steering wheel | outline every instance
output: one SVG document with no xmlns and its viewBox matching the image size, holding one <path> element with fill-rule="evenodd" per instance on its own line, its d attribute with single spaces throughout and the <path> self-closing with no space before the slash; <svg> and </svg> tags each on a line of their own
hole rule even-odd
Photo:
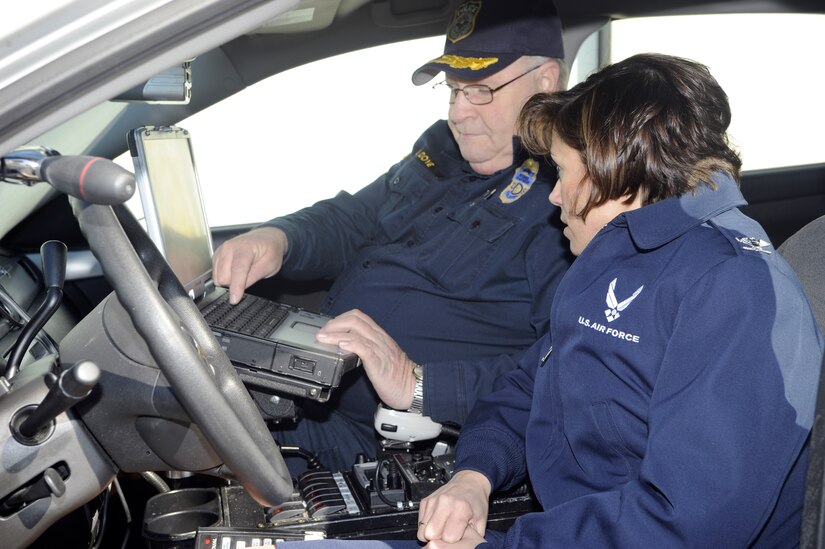
<svg viewBox="0 0 825 549">
<path fill-rule="evenodd" d="M 148 345 L 153 357 L 189 416 L 198 426 L 214 450 L 254 499 L 263 505 L 274 506 L 288 499 L 292 492 L 292 481 L 279 449 L 234 367 L 208 327 L 194 302 L 188 295 L 157 248 L 126 207 L 97 205 L 70 197 L 72 208 L 83 232 L 107 279 L 141 335 Z"/>
</svg>

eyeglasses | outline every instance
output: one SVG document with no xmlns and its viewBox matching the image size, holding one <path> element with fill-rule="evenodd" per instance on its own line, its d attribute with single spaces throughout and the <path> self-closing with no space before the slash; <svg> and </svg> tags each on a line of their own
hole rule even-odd
<svg viewBox="0 0 825 549">
<path fill-rule="evenodd" d="M 538 65 L 493 89 L 486 85 L 474 84 L 468 85 L 462 88 L 452 86 L 446 80 L 433 85 L 433 89 L 439 89 L 444 86 L 450 90 L 450 98 L 449 103 L 454 104 L 458 93 L 462 92 L 469 103 L 476 105 L 485 105 L 491 103 L 494 97 L 494 93 L 529 73 L 539 68 L 542 65 Z"/>
</svg>

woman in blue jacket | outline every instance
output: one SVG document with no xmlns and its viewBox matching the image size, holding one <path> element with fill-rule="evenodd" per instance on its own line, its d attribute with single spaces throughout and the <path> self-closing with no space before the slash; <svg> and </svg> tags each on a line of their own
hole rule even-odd
<svg viewBox="0 0 825 549">
<path fill-rule="evenodd" d="M 518 369 L 499 378 L 494 392 L 477 403 L 459 439 L 454 479 L 421 503 L 418 537 L 434 547 L 473 547 L 485 541 L 495 547 L 766 547 L 798 545 L 808 448 L 823 343 L 795 274 L 773 248 L 762 228 L 738 210 L 745 202 L 738 188 L 740 161 L 725 137 L 731 116 L 726 94 L 704 66 L 679 58 L 646 53 L 609 66 L 567 92 L 534 97 L 521 113 L 520 132 L 529 149 L 551 156 L 560 175 L 549 200 L 560 206 L 572 252 L 578 257 L 561 282 L 552 307 L 550 332 L 530 350 Z M 517 485 L 529 476 L 543 510 L 520 517 L 505 535 L 484 531 L 489 493 Z"/>
</svg>

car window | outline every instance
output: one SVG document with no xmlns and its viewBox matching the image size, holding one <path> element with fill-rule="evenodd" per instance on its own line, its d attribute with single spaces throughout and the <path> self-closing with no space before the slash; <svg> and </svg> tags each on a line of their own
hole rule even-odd
<svg viewBox="0 0 825 549">
<path fill-rule="evenodd" d="M 729 135 L 732 143 L 741 154 L 744 170 L 751 170 L 825 162 L 825 103 L 822 99 L 822 91 L 825 86 L 825 74 L 819 66 L 812 66 L 810 52 L 825 52 L 825 16 L 790 14 L 727 14 L 719 15 L 655 17 L 615 21 L 586 41 L 571 69 L 571 84 L 582 80 L 601 63 L 615 62 L 640 52 L 659 52 L 694 59 L 708 66 L 728 95 L 733 110 Z"/>
<path fill-rule="evenodd" d="M 448 106 L 431 85 L 415 86 L 411 83 L 412 72 L 423 63 L 438 56 L 443 49 L 443 36 L 366 49 L 326 59 L 277 74 L 177 124 L 190 131 L 210 226 L 221 226 L 261 222 L 335 195 L 339 190 L 356 191 L 374 180 L 409 152 L 415 139 L 437 119 L 446 117 Z"/>
</svg>

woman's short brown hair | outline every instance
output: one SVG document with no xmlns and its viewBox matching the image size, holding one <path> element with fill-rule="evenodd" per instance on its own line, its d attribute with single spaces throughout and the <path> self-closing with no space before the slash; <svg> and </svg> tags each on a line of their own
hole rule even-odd
<svg viewBox="0 0 825 549">
<path fill-rule="evenodd" d="M 548 155 L 554 135 L 579 152 L 591 185 L 589 198 L 579 214 L 584 218 L 590 210 L 610 200 L 625 199 L 629 202 L 640 196 L 644 205 L 691 192 L 702 182 L 713 186 L 711 175 L 718 171 L 727 171 L 738 183 L 741 161 L 737 153 L 730 148 L 726 132 L 732 117 L 727 96 L 705 66 L 690 60 L 659 54 L 640 54 L 601 69 L 568 91 L 536 95 L 525 104 L 518 121 L 517 130 L 527 148 L 535 154 Z"/>
</svg>

